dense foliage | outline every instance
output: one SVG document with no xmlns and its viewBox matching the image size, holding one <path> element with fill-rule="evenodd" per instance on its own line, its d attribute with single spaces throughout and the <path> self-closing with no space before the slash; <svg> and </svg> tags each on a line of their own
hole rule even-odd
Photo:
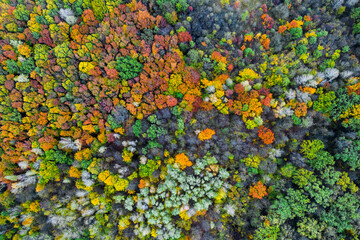
<svg viewBox="0 0 360 240">
<path fill-rule="evenodd" d="M 360 6 L 357 0 L 341 1 L 211 0 L 1 0 L 0 8 L 0 239 L 67 239 L 74 240 L 97 239 L 194 239 L 198 240 L 227 239 L 330 239 L 359 239 L 360 233 L 360 84 L 359 80 L 360 28 Z"/>
</svg>

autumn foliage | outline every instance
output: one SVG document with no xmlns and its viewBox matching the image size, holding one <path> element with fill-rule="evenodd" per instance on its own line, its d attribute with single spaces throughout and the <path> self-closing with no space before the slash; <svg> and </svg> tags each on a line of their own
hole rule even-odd
<svg viewBox="0 0 360 240">
<path fill-rule="evenodd" d="M 192 166 L 193 164 L 189 159 L 184 153 L 179 153 L 181 154 L 177 154 L 175 158 L 175 163 L 179 164 L 181 169 L 185 169 L 184 168 Z"/>
<path fill-rule="evenodd" d="M 258 130 L 258 135 L 265 144 L 269 144 L 273 143 L 275 139 L 274 136 L 273 132 L 269 129 L 263 126 L 260 126 Z"/>
<path fill-rule="evenodd" d="M 268 195 L 267 188 L 259 179 L 277 185 L 273 180 L 293 181 L 282 189 L 277 189 L 277 198 L 286 197 L 290 206 L 309 196 L 312 208 L 315 197 L 304 192 L 320 186 L 312 178 L 321 172 L 320 180 L 326 180 L 321 218 L 317 227 L 328 225 L 340 236 L 345 236 L 332 218 L 326 221 L 327 211 L 336 212 L 329 204 L 359 190 L 349 177 L 339 172 L 350 167 L 357 169 L 360 165 L 356 160 L 359 143 L 346 138 L 355 138 L 360 127 L 360 84 L 356 69 L 358 62 L 356 51 L 350 51 L 354 44 L 336 49 L 333 34 L 341 35 L 341 24 L 329 22 L 331 14 L 323 19 L 324 7 L 313 16 L 298 16 L 293 20 L 272 18 L 280 11 L 268 11 L 266 4 L 249 9 L 239 0 L 221 0 L 206 4 L 213 13 L 207 14 L 197 1 L 177 0 L 105 0 L 35 1 L 13 0 L 0 2 L 0 208 L 4 213 L 0 214 L 1 239 L 39 238 L 70 239 L 94 239 L 103 237 L 109 239 L 182 239 L 216 237 L 211 218 L 218 217 L 217 229 L 232 230 L 226 217 L 247 214 L 240 207 L 245 186 L 249 186 L 249 198 L 261 199 Z M 319 151 L 312 155 L 304 148 L 312 148 L 311 144 L 302 144 L 301 159 L 296 157 L 287 162 L 287 149 L 295 153 L 300 139 L 308 137 L 327 116 L 334 121 L 319 132 L 325 140 Z M 276 235 L 280 225 L 270 221 L 264 228 L 250 229 L 249 238 L 262 239 L 271 231 Z M 350 191 L 344 194 L 338 187 L 330 195 L 325 191 L 335 183 Z M 341 228 L 355 236 L 358 228 L 343 223 Z M 295 184 L 299 185 L 295 200 L 286 195 Z M 343 122 L 337 137 L 332 135 L 336 121 Z M 334 155 L 325 152 L 333 146 L 346 152 Z M 339 69 L 335 62 L 342 53 L 346 54 Z M 290 3 L 281 5 L 289 8 L 289 16 L 296 15 Z M 313 238 L 307 229 L 299 229 L 304 237 Z M 345 7 L 341 6 L 335 13 L 341 18 Z M 289 214 L 275 214 L 284 222 Z M 197 231 L 192 224 L 200 222 L 202 231 Z M 219 233 L 230 237 L 232 231 Z M 330 32 L 320 29 L 324 23 Z"/>
<path fill-rule="evenodd" d="M 252 186 L 250 186 L 249 192 L 249 196 L 256 199 L 262 199 L 263 197 L 268 195 L 268 193 L 266 191 L 267 188 L 266 187 L 261 181 L 258 181 L 257 183 Z"/>
<path fill-rule="evenodd" d="M 202 141 L 211 139 L 212 137 L 215 133 L 215 131 L 211 129 L 207 128 L 206 129 L 202 131 L 198 134 L 198 138 Z"/>
</svg>

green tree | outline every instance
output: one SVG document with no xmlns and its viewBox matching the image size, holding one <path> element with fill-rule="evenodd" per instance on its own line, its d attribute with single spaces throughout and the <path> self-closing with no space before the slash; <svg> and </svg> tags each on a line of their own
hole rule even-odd
<svg viewBox="0 0 360 240">
<path fill-rule="evenodd" d="M 330 91 L 326 93 L 322 93 L 322 90 L 317 100 L 315 101 L 313 106 L 314 110 L 318 111 L 325 114 L 330 112 L 333 102 L 336 97 L 335 93 L 334 91 Z"/>
<path fill-rule="evenodd" d="M 267 226 L 263 225 L 262 227 L 258 228 L 255 232 L 254 240 L 274 240 L 278 239 L 278 234 L 280 231 L 280 230 L 279 226 L 275 225 Z"/>
<path fill-rule="evenodd" d="M 291 178 L 296 170 L 296 167 L 294 166 L 290 163 L 287 164 L 283 167 L 281 168 L 280 173 L 284 176 L 290 178 Z"/>
<path fill-rule="evenodd" d="M 39 174 L 39 181 L 41 184 L 45 184 L 49 182 L 50 180 L 57 179 L 60 177 L 60 171 L 58 167 L 56 165 L 55 161 L 48 161 L 44 160 L 40 163 Z"/>
<path fill-rule="evenodd" d="M 122 79 L 129 80 L 129 79 L 137 77 L 141 72 L 144 66 L 135 59 L 130 57 L 131 56 L 127 56 L 125 57 L 118 57 L 117 60 L 116 69 L 119 73 L 120 78 Z"/>
<path fill-rule="evenodd" d="M 118 123 L 113 115 L 108 115 L 107 121 L 112 129 L 120 128 L 121 126 L 122 125 Z"/>
<path fill-rule="evenodd" d="M 310 182 L 307 186 L 303 187 L 315 201 L 318 205 L 320 205 L 324 207 L 328 207 L 331 203 L 332 200 L 331 197 L 334 193 L 334 190 L 323 185 L 321 181 Z"/>
<path fill-rule="evenodd" d="M 330 166 L 326 166 L 322 171 L 320 176 L 322 180 L 323 179 L 325 184 L 334 185 L 339 179 L 341 175 L 341 172 L 335 170 L 334 167 Z"/>
<path fill-rule="evenodd" d="M 104 16 L 104 15 L 107 11 L 106 5 L 104 0 L 91 0 L 91 8 L 94 13 L 94 16 L 100 21 L 102 21 Z"/>
<path fill-rule="evenodd" d="M 301 188 L 302 188 L 307 185 L 311 182 L 316 180 L 316 177 L 312 174 L 314 173 L 305 169 L 301 168 L 302 169 L 298 169 L 293 176 L 293 182 L 299 186 Z"/>
<path fill-rule="evenodd" d="M 324 145 L 322 141 L 317 139 L 315 140 L 304 140 L 302 144 L 301 143 L 301 148 L 300 152 L 304 154 L 306 158 L 310 159 L 310 160 L 315 158 L 318 152 L 324 148 Z"/>
<path fill-rule="evenodd" d="M 16 7 L 15 11 L 14 9 L 14 15 L 17 20 L 24 21 L 28 21 L 30 18 L 29 19 L 30 13 L 23 4 L 19 4 Z"/>
<path fill-rule="evenodd" d="M 139 170 L 139 174 L 141 178 L 151 177 L 152 173 L 157 169 L 158 169 L 158 166 L 154 160 L 148 160 L 146 164 L 140 164 Z"/>
<path fill-rule="evenodd" d="M 320 150 L 315 157 L 313 159 L 306 161 L 309 162 L 311 167 L 317 170 L 321 170 L 325 168 L 326 166 L 335 164 L 334 157 L 328 152 L 321 150 Z"/>
<path fill-rule="evenodd" d="M 135 124 L 132 126 L 133 132 L 134 133 L 136 137 L 140 137 L 140 135 L 142 132 L 142 125 L 141 120 L 136 120 Z"/>
<path fill-rule="evenodd" d="M 350 17 L 354 19 L 353 32 L 353 34 L 357 34 L 360 33 L 360 7 L 352 9 Z"/>
<path fill-rule="evenodd" d="M 73 53 L 69 47 L 69 42 L 65 42 L 61 44 L 56 46 L 54 49 L 55 55 L 57 59 L 57 63 L 62 67 L 66 68 L 69 63 L 71 58 L 74 56 Z"/>
<path fill-rule="evenodd" d="M 330 118 L 334 120 L 335 121 L 339 120 L 341 115 L 355 105 L 360 103 L 360 96 L 355 94 L 356 93 L 352 93 L 349 95 L 347 90 L 343 88 L 339 88 L 336 92 L 336 98 L 331 106 L 330 111 Z"/>
<path fill-rule="evenodd" d="M 301 27 L 297 28 L 292 28 L 289 30 L 291 35 L 292 35 L 292 39 L 296 39 L 301 37 L 303 35 L 303 31 Z"/>
<path fill-rule="evenodd" d="M 351 130 L 356 131 L 360 130 L 360 119 L 356 118 L 349 118 L 347 122 L 345 121 L 342 122 L 342 126 L 346 128 L 350 128 Z"/>
<path fill-rule="evenodd" d="M 339 234 L 345 230 L 349 230 L 355 228 L 355 222 L 353 221 L 360 218 L 360 213 L 357 211 L 360 207 L 360 200 L 358 196 L 350 193 L 345 193 L 344 195 L 337 198 L 330 207 L 329 211 L 322 211 L 320 219 L 325 222 L 330 226 L 336 228 Z"/>
<path fill-rule="evenodd" d="M 40 68 L 45 66 L 48 59 L 49 47 L 47 45 L 41 44 L 36 44 L 34 48 L 34 57 L 36 65 L 36 66 Z"/>
<path fill-rule="evenodd" d="M 54 161 L 57 163 L 62 164 L 66 164 L 71 165 L 73 161 L 73 159 L 65 153 L 61 152 L 63 151 L 55 150 L 52 149 L 48 151 L 45 151 L 45 160 L 48 161 Z"/>
<path fill-rule="evenodd" d="M 356 140 L 357 141 L 349 141 L 351 140 L 347 141 L 350 143 L 348 147 L 345 148 L 342 152 L 335 154 L 335 158 L 341 160 L 351 167 L 351 170 L 355 170 L 359 168 L 360 168 L 360 153 L 359 155 L 360 148 L 360 141 Z M 341 138 L 344 139 L 345 141 L 345 138 Z"/>
<path fill-rule="evenodd" d="M 298 56 L 302 56 L 301 55 L 306 53 L 307 51 L 307 47 L 304 45 L 301 44 L 297 46 L 296 49 L 296 53 Z"/>
<path fill-rule="evenodd" d="M 286 196 L 280 196 L 274 203 L 270 208 L 272 209 L 275 214 L 275 218 L 280 218 L 280 220 L 285 221 L 289 219 L 293 219 L 296 217 L 300 217 L 300 218 L 304 217 L 307 212 L 311 213 L 315 212 L 316 208 L 312 205 L 310 205 L 310 200 L 304 193 L 303 195 L 303 190 L 295 190 L 291 188 L 287 190 Z"/>
<path fill-rule="evenodd" d="M 8 59 L 7 61 L 6 59 L 6 65 L 7 71 L 11 74 L 18 74 L 19 72 L 19 66 L 18 66 L 16 61 L 12 59 Z"/>
<path fill-rule="evenodd" d="M 29 58 L 25 59 L 22 63 L 21 61 L 20 69 L 20 72 L 26 75 L 29 75 L 35 68 L 35 64 L 33 58 Z"/>
<path fill-rule="evenodd" d="M 187 10 L 189 6 L 186 0 L 157 0 L 156 2 L 159 6 L 162 12 L 164 13 L 169 12 L 173 12 L 171 11 L 176 10 L 179 12 L 183 12 Z"/>
<path fill-rule="evenodd" d="M 321 236 L 322 230 L 323 232 L 326 227 L 326 224 L 322 222 L 319 223 L 318 221 L 312 218 L 306 217 L 308 218 L 301 219 L 297 224 L 298 228 L 298 232 L 304 236 L 309 238 L 310 239 L 322 239 L 322 234 Z"/>
</svg>

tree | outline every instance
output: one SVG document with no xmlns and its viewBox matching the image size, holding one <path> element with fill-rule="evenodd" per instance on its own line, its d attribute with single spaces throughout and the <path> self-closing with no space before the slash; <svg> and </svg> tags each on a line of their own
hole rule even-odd
<svg viewBox="0 0 360 240">
<path fill-rule="evenodd" d="M 91 7 L 94 14 L 96 18 L 100 21 L 102 21 L 104 16 L 104 15 L 107 11 L 106 5 L 104 0 L 91 0 Z"/>
<path fill-rule="evenodd" d="M 179 164 L 180 165 L 180 169 L 182 169 L 182 170 L 193 165 L 193 164 L 189 159 L 184 153 L 179 153 L 181 154 L 177 154 L 175 158 L 175 163 Z"/>
<path fill-rule="evenodd" d="M 141 120 L 136 120 L 135 124 L 132 126 L 133 131 L 136 137 L 140 137 L 140 135 L 142 132 L 142 125 Z"/>
<path fill-rule="evenodd" d="M 258 135 L 265 144 L 270 144 L 274 142 L 275 140 L 273 132 L 269 129 L 263 126 L 260 126 L 258 130 Z"/>
<path fill-rule="evenodd" d="M 360 141 L 358 140 L 353 141 L 342 138 L 343 140 L 347 140 L 348 146 L 344 148 L 342 152 L 335 154 L 335 158 L 341 160 L 351 167 L 351 170 L 355 170 L 359 168 L 360 168 L 360 153 L 359 155 L 360 149 Z"/>
<path fill-rule="evenodd" d="M 353 34 L 357 34 L 360 33 L 360 7 L 352 9 L 350 17 L 354 19 L 353 32 Z"/>
<path fill-rule="evenodd" d="M 23 4 L 19 4 L 16 7 L 15 11 L 14 9 L 14 15 L 17 20 L 24 21 L 28 21 L 30 18 L 29 19 L 30 13 Z"/>
<path fill-rule="evenodd" d="M 6 70 L 11 74 L 18 74 L 19 72 L 19 68 L 16 61 L 12 59 L 8 59 L 7 61 L 6 59 Z"/>
<path fill-rule="evenodd" d="M 143 65 L 136 60 L 137 59 L 131 58 L 129 55 L 125 57 L 119 57 L 117 58 L 116 69 L 119 73 L 119 75 L 121 79 L 129 80 L 129 79 L 137 77 L 142 71 L 143 67 Z"/>
<path fill-rule="evenodd" d="M 311 160 L 312 159 L 314 159 L 319 151 L 324 148 L 324 145 L 322 141 L 317 139 L 315 140 L 304 140 L 302 144 L 301 143 L 301 148 L 300 152 L 302 152 L 305 156 L 307 158 Z"/>
<path fill-rule="evenodd" d="M 317 170 L 321 170 L 325 168 L 326 166 L 335 164 L 334 157 L 328 152 L 321 150 L 320 150 L 313 159 L 306 161 L 309 162 L 311 167 Z"/>
<path fill-rule="evenodd" d="M 315 176 L 312 174 L 314 173 L 303 168 L 299 169 L 293 174 L 293 182 L 298 185 L 299 185 L 300 188 L 302 188 L 307 185 L 311 182 L 315 180 Z"/>
<path fill-rule="evenodd" d="M 315 101 L 313 106 L 314 110 L 324 113 L 326 113 L 330 112 L 331 108 L 336 97 L 335 92 L 333 91 L 329 91 L 331 92 L 323 93 L 321 92 L 317 100 Z"/>
<path fill-rule="evenodd" d="M 312 239 L 322 239 L 322 237 L 321 232 L 326 228 L 326 224 L 322 222 L 319 223 L 318 221 L 312 218 L 311 218 L 308 217 L 301 220 L 297 223 L 298 228 L 298 232 L 304 236 L 309 238 Z"/>
<path fill-rule="evenodd" d="M 269 195 L 268 194 L 266 191 L 266 186 L 260 181 L 258 181 L 255 185 L 251 186 L 249 190 L 249 196 L 253 197 L 251 198 L 261 199 L 265 196 Z"/>
<path fill-rule="evenodd" d="M 40 163 L 39 174 L 40 180 L 39 178 L 39 183 L 41 184 L 45 184 L 54 179 L 59 180 L 60 178 L 60 171 L 58 167 L 56 165 L 55 161 L 49 161 L 45 160 Z"/>
<path fill-rule="evenodd" d="M 214 136 L 215 132 L 215 131 L 211 129 L 207 128 L 206 129 L 202 131 L 198 134 L 198 138 L 202 141 L 211 139 L 212 137 L 213 134 Z"/>
<path fill-rule="evenodd" d="M 62 151 L 52 149 L 48 151 L 45 151 L 45 159 L 46 161 L 50 161 L 51 160 L 56 162 L 57 163 L 62 164 L 66 164 L 71 165 L 73 161 L 73 160 L 69 155 L 68 157 L 66 153 L 65 155 Z"/>
<path fill-rule="evenodd" d="M 20 69 L 20 73 L 27 75 L 29 75 L 35 68 L 35 63 L 33 59 L 34 58 L 29 58 L 25 59 L 22 63 L 21 61 Z"/>
<path fill-rule="evenodd" d="M 338 197 L 330 207 L 329 211 L 322 211 L 320 219 L 325 222 L 330 226 L 335 227 L 338 233 L 345 231 L 343 230 L 348 230 L 353 229 L 355 224 L 354 220 L 359 219 L 360 217 L 360 213 L 357 211 L 360 207 L 360 200 L 358 196 L 350 193 L 346 193 L 342 196 Z"/>
<path fill-rule="evenodd" d="M 49 46 L 42 44 L 36 44 L 34 48 L 34 56 L 35 62 L 37 67 L 42 68 L 40 67 L 45 67 L 47 60 L 48 60 Z"/>
<path fill-rule="evenodd" d="M 360 103 L 360 96 L 355 94 L 354 92 L 350 94 L 348 92 L 345 88 L 339 88 L 336 92 L 336 98 L 331 106 L 329 113 L 330 113 L 330 118 L 336 121 L 340 119 L 342 114 L 351 108 L 355 105 Z"/>
<path fill-rule="evenodd" d="M 279 220 L 285 221 L 289 219 L 293 219 L 297 217 L 303 218 L 307 212 L 311 213 L 315 212 L 316 208 L 312 206 L 309 205 L 310 201 L 310 200 L 307 196 L 303 194 L 303 190 L 294 190 L 293 188 L 289 188 L 287 191 L 286 196 L 279 196 L 278 198 L 270 208 L 274 211 L 274 213 L 281 219 Z"/>
<path fill-rule="evenodd" d="M 69 63 L 70 59 L 73 57 L 73 53 L 69 47 L 69 42 L 65 42 L 61 44 L 56 46 L 54 49 L 55 55 L 57 59 L 57 62 L 61 67 L 66 68 Z"/>
</svg>

